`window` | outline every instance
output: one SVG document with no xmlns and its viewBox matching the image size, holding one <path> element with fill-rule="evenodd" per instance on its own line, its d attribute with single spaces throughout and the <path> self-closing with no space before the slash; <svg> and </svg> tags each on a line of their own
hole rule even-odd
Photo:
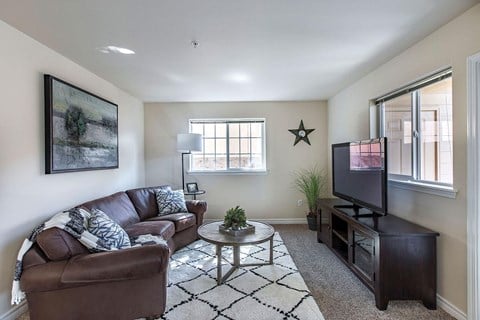
<svg viewBox="0 0 480 320">
<path fill-rule="evenodd" d="M 388 138 L 388 171 L 390 179 L 418 182 L 443 186 L 452 186 L 453 180 L 453 142 L 452 119 L 452 71 L 448 69 L 378 99 L 374 101 L 380 112 L 380 135 Z"/>
<path fill-rule="evenodd" d="M 196 119 L 190 121 L 190 133 L 198 133 L 203 135 L 203 151 L 198 153 L 192 153 L 190 165 L 190 170 L 200 172 L 262 172 L 266 170 L 265 159 L 265 119 Z"/>
</svg>

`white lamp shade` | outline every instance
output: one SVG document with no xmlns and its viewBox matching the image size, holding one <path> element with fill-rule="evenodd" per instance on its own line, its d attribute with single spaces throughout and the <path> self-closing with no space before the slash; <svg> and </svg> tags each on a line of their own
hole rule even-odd
<svg viewBox="0 0 480 320">
<path fill-rule="evenodd" d="M 177 134 L 177 151 L 181 152 L 202 151 L 202 135 L 200 134 L 188 133 L 186 134 Z"/>
</svg>

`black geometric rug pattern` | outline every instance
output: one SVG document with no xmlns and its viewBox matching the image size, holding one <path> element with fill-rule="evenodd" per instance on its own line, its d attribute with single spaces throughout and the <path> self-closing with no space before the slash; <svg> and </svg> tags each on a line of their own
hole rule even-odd
<svg viewBox="0 0 480 320">
<path fill-rule="evenodd" d="M 276 233 L 274 237 L 273 255 L 274 259 L 274 265 L 242 267 L 235 271 L 223 285 L 216 284 L 217 266 L 217 261 L 215 253 L 215 246 L 202 240 L 197 241 L 178 251 L 171 257 L 169 273 L 169 284 L 167 288 L 167 299 L 166 312 L 158 319 L 171 320 L 187 319 L 206 320 L 232 320 L 269 319 L 324 320 L 323 316 L 305 284 L 280 236 Z M 241 247 L 241 263 L 264 263 L 269 261 L 269 241 L 262 244 Z M 224 247 L 221 254 L 229 261 L 233 261 L 233 251 L 231 247 Z M 224 275 L 230 268 L 230 264 L 226 261 L 222 261 L 222 270 Z"/>
</svg>

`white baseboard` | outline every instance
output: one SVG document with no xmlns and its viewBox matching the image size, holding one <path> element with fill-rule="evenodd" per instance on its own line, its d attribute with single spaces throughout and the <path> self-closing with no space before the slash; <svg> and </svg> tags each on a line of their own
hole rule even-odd
<svg viewBox="0 0 480 320">
<path fill-rule="evenodd" d="M 255 221 L 263 222 L 271 224 L 307 224 L 307 222 L 306 218 L 287 218 L 283 219 L 279 218 L 281 219 L 251 219 Z"/>
<path fill-rule="evenodd" d="M 467 320 L 467 315 L 449 301 L 444 298 L 438 294 L 437 295 L 437 307 L 441 308 L 442 309 L 453 317 L 458 320 Z"/>
<path fill-rule="evenodd" d="M 14 320 L 27 311 L 28 308 L 27 305 L 26 301 L 24 301 L 18 305 L 16 305 L 8 311 L 2 315 L 0 315 L 0 320 Z"/>
<path fill-rule="evenodd" d="M 264 223 L 275 224 L 307 224 L 307 222 L 306 218 L 294 218 L 266 219 L 258 219 L 254 218 L 253 221 L 266 222 Z M 205 222 L 209 222 L 220 221 L 223 219 L 204 219 Z"/>
</svg>

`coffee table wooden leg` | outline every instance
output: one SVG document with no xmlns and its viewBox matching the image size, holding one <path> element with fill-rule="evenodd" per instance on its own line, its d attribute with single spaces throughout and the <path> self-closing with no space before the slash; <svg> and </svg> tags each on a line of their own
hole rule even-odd
<svg viewBox="0 0 480 320">
<path fill-rule="evenodd" d="M 270 255 L 269 259 L 270 257 L 269 263 L 272 264 L 273 264 L 273 236 L 270 240 Z"/>
<path fill-rule="evenodd" d="M 220 285 L 222 281 L 222 262 L 221 264 L 222 256 L 222 251 L 221 253 L 222 246 L 217 244 L 216 246 L 217 264 L 217 284 Z"/>
</svg>

